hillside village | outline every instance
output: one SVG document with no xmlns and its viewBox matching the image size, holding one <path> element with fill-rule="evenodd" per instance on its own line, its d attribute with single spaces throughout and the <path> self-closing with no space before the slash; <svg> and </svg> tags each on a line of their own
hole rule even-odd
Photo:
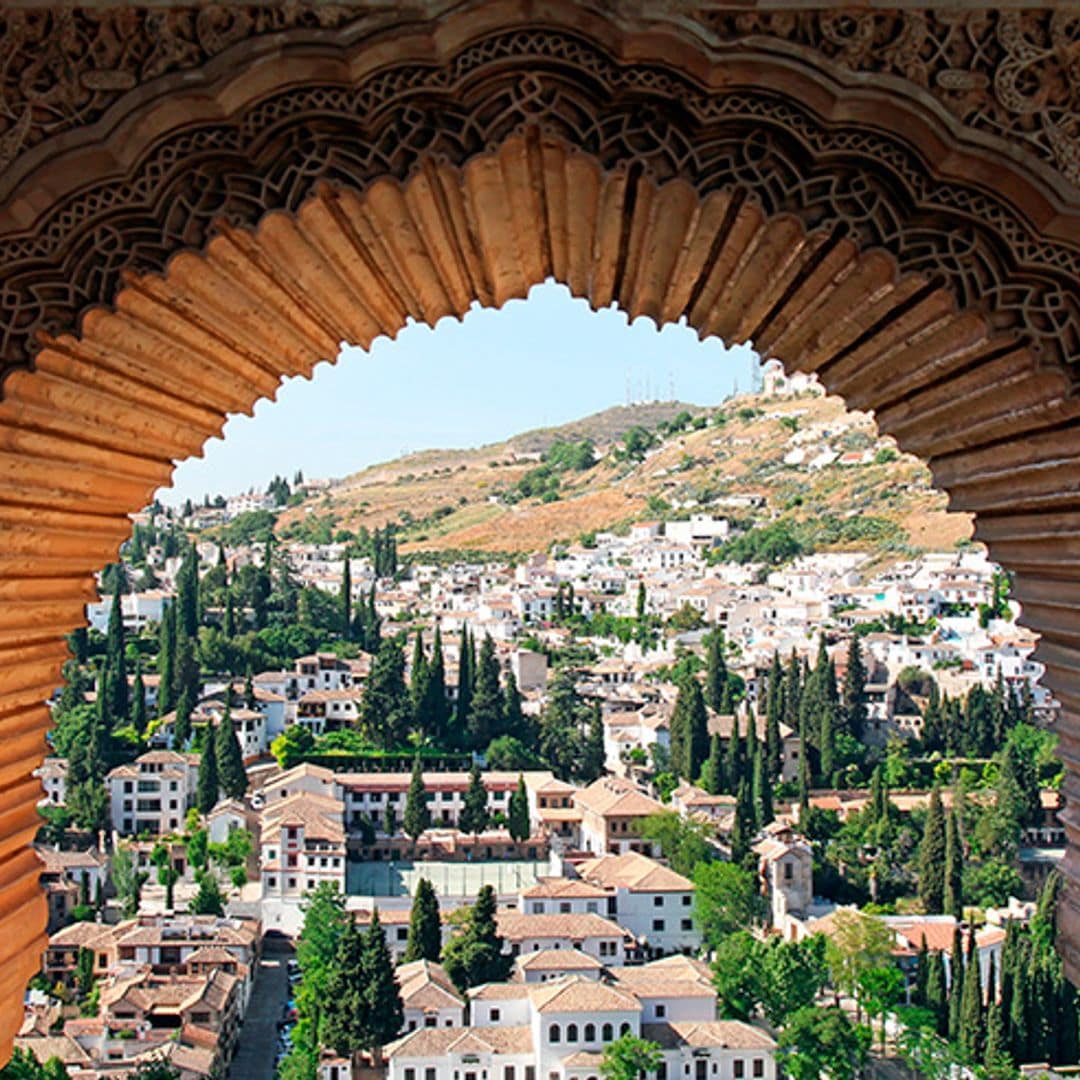
<svg viewBox="0 0 1080 1080">
<path fill-rule="evenodd" d="M 924 469 L 878 438 L 868 417 L 845 420 L 814 382 L 767 366 L 761 391 L 710 410 L 681 409 L 610 433 L 603 447 L 576 431 L 501 451 L 510 463 L 493 469 L 488 447 L 461 469 L 500 477 L 457 506 L 436 502 L 441 473 L 401 483 L 403 464 L 335 486 L 277 478 L 270 490 L 171 511 L 157 504 L 138 517 L 121 563 L 106 569 L 54 702 L 53 752 L 41 770 L 39 849 L 49 901 L 49 948 L 28 995 L 19 1048 L 41 1064 L 58 1057 L 72 1078 L 130 1075 L 164 1060 L 182 1080 L 226 1076 L 237 1054 L 256 1053 L 284 1078 L 424 1080 L 608 1080 L 846 1075 L 873 1054 L 1011 1077 L 1021 1065 L 1077 1060 L 1077 1005 L 1053 949 L 1053 898 L 1065 842 L 1053 731 L 1059 705 L 1039 682 L 1043 670 L 1006 577 L 929 490 Z M 244 1047 L 253 998 L 274 993 L 275 1034 L 263 1048 Z M 289 970 L 270 990 L 269 955 Z M 544 527 L 555 542 L 523 546 Z"/>
</svg>

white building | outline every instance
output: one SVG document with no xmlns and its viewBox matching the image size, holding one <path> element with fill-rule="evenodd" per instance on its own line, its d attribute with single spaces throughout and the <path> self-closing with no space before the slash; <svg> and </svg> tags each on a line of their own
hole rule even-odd
<svg viewBox="0 0 1080 1080">
<path fill-rule="evenodd" d="M 194 802 L 197 780 L 199 755 L 165 750 L 154 750 L 139 756 L 134 762 L 114 768 L 106 777 L 110 800 L 111 828 L 124 835 L 142 834 L 161 835 L 182 829 L 187 810 Z"/>
<path fill-rule="evenodd" d="M 639 948 L 654 956 L 680 952 L 695 952 L 701 947 L 701 936 L 694 925 L 692 916 L 693 882 L 657 861 L 638 852 L 626 852 L 619 855 L 606 855 L 581 863 L 577 868 L 582 880 L 605 890 L 609 897 L 607 911 L 610 917 L 634 937 Z"/>
<path fill-rule="evenodd" d="M 650 1012 L 663 1018 L 648 1022 L 646 1008 L 635 990 L 575 976 L 550 982 L 483 986 L 470 993 L 470 1027 L 417 1029 L 386 1047 L 390 1080 L 596 1080 L 604 1046 L 627 1033 L 654 1041 L 661 1047 L 662 1061 L 652 1080 L 775 1080 L 775 1042 L 765 1031 L 740 1021 L 716 1021 L 715 995 L 700 998 L 705 1010 L 693 1019 L 671 1019 L 668 1014 L 685 982 L 669 982 L 670 1000 L 651 999 Z M 324 1069 L 323 1080 L 345 1080 L 347 1073 Z"/>
</svg>

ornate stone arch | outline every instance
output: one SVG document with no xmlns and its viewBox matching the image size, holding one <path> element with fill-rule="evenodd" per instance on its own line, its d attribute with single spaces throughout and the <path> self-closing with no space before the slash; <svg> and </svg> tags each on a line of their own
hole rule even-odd
<svg viewBox="0 0 1080 1080">
<path fill-rule="evenodd" d="M 820 378 L 928 463 L 956 507 L 976 512 L 978 533 L 1016 574 L 1026 621 L 1045 635 L 1039 652 L 1071 723 L 1080 707 L 1080 591 L 1075 534 L 1079 524 L 1080 172 L 1073 70 L 1061 60 L 1076 48 L 1077 18 L 1048 11 L 948 14 L 936 11 L 731 10 L 674 2 L 619 5 L 431 2 L 406 7 L 356 4 L 4 11 L 0 18 L 0 340 L 4 395 L 0 408 L 0 732 L 0 994 L 13 1003 L 35 966 L 43 919 L 30 840 L 48 696 L 66 653 L 61 634 L 82 620 L 95 567 L 115 556 L 132 512 L 234 411 L 247 411 L 286 374 L 308 371 L 346 339 L 363 345 L 413 319 L 460 315 L 474 302 L 500 304 L 552 276 L 592 302 L 665 321 L 685 317 L 700 333 L 747 341 Z M 1080 935 L 1071 889 L 1062 915 L 1073 972 Z M 1070 770 L 1077 749 L 1071 725 L 1062 735 Z M 11 1038 L 16 1011 L 0 1013 L 0 1037 Z"/>
</svg>

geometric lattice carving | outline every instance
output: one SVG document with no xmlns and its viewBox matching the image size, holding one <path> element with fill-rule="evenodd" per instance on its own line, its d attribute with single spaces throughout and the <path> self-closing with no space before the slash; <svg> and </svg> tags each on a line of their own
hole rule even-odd
<svg viewBox="0 0 1080 1080">
<path fill-rule="evenodd" d="M 362 189 L 378 177 L 406 178 L 424 153 L 436 152 L 457 165 L 498 143 L 522 124 L 537 124 L 596 156 L 606 168 L 638 170 L 659 181 L 682 177 L 702 193 L 725 185 L 751 189 L 768 213 L 793 212 L 808 229 L 832 228 L 893 253 L 902 269 L 945 281 L 961 307 L 983 309 L 999 330 L 1010 330 L 1031 342 L 1045 359 L 1070 366 L 1080 353 L 1080 249 L 1046 239 L 1006 198 L 993 190 L 943 179 L 902 139 L 861 124 L 827 122 L 794 96 L 733 85 L 711 90 L 667 63 L 624 63 L 578 33 L 528 28 L 484 35 L 437 63 L 404 62 L 375 71 L 353 85 L 317 84 L 266 93 L 225 119 L 180 126 L 152 142 L 126 174 L 91 183 L 61 200 L 30 229 L 7 237 L 0 275 L 0 347 L 6 368 L 30 365 L 39 334 L 69 331 L 86 308 L 112 301 L 125 270 L 161 270 L 174 251 L 205 245 L 217 220 L 251 225 L 270 209 L 295 209 L 320 180 Z M 222 53 L 239 40 L 287 27 L 348 27 L 351 9 L 287 7 L 186 11 L 24 12 L 6 15 L 4 92 L 9 146 L 95 119 L 127 86 Z M 1000 56 L 1008 21 L 992 20 L 995 52 L 982 20 L 883 14 L 820 15 L 716 15 L 710 25 L 724 37 L 752 42 L 765 33 L 810 44 L 824 55 L 861 69 L 873 62 L 957 96 L 958 78 L 944 78 L 967 41 L 972 71 Z M 1044 108 L 1028 135 L 1069 141 L 1070 120 Z M 1055 42 L 1073 23 L 1029 14 L 1022 20 L 1024 41 L 1039 27 Z M 1063 77 L 1045 99 L 1060 102 L 1071 83 Z M 983 119 L 1000 113 L 983 109 L 964 116 Z"/>
</svg>

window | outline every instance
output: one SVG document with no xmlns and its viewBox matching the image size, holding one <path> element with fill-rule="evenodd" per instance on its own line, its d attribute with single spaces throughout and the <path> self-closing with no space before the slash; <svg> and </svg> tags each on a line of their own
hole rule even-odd
<svg viewBox="0 0 1080 1080">
<path fill-rule="evenodd" d="M 631 1025 L 627 1022 L 625 1022 L 620 1025 L 620 1037 L 624 1035 L 629 1035 L 631 1032 Z"/>
<path fill-rule="evenodd" d="M 741 1080 L 745 1075 L 745 1062 L 741 1059 L 735 1059 L 733 1063 L 733 1074 L 736 1080 Z"/>
<path fill-rule="evenodd" d="M 681 930 L 686 931 L 692 931 L 692 919 L 681 919 Z"/>
<path fill-rule="evenodd" d="M 511 1065 L 504 1066 L 503 1075 L 503 1080 L 515 1080 L 515 1067 Z"/>
<path fill-rule="evenodd" d="M 663 895 L 657 895 L 653 897 L 653 901 L 654 907 L 662 907 L 663 903 Z"/>
<path fill-rule="evenodd" d="M 534 905 L 534 913 L 539 914 L 544 914 L 544 903 L 540 901 L 536 901 Z"/>
<path fill-rule="evenodd" d="M 653 931 L 663 932 L 665 928 L 665 923 L 663 919 L 654 919 L 652 925 Z"/>
<path fill-rule="evenodd" d="M 425 1080 L 436 1080 L 437 1072 L 435 1068 L 429 1067 L 425 1069 Z"/>
<path fill-rule="evenodd" d="M 566 1036 L 566 1041 L 569 1043 L 576 1043 L 578 1040 L 578 1028 L 576 1024 L 572 1023 L 568 1025 Z"/>
<path fill-rule="evenodd" d="M 613 1027 L 609 1022 L 602 1025 L 602 1041 L 606 1043 L 613 1040 Z"/>
<path fill-rule="evenodd" d="M 570 902 L 564 902 L 559 903 L 559 912 L 563 914 L 567 914 L 571 913 L 571 906 Z"/>
<path fill-rule="evenodd" d="M 656 1080 L 667 1080 L 667 1065 L 665 1061 L 661 1061 L 658 1065 L 656 1071 Z"/>
<path fill-rule="evenodd" d="M 764 1059 L 760 1058 L 754 1058 L 752 1064 L 752 1075 L 756 1078 L 760 1078 L 764 1076 Z"/>
<path fill-rule="evenodd" d="M 660 1019 L 664 1018 L 666 1015 L 666 1004 L 657 1004 L 655 1008 L 655 1013 L 657 1018 Z"/>
<path fill-rule="evenodd" d="M 690 894 L 684 894 L 681 901 L 683 907 L 690 906 L 692 902 L 692 898 Z"/>
<path fill-rule="evenodd" d="M 788 881 L 792 880 L 793 876 L 793 865 L 789 862 L 784 864 L 784 879 Z"/>
<path fill-rule="evenodd" d="M 527 1065 L 525 1068 L 525 1080 L 535 1080 L 535 1066 L 531 1065 Z"/>
<path fill-rule="evenodd" d="M 499 1021 L 501 1017 L 500 1009 L 496 1008 L 491 1008 L 489 1016 L 491 1022 L 494 1023 Z"/>
<path fill-rule="evenodd" d="M 591 1043 L 596 1041 L 596 1032 L 595 1025 L 591 1023 L 585 1025 L 584 1030 L 584 1041 L 587 1043 Z"/>
<path fill-rule="evenodd" d="M 558 1024 L 552 1024 L 549 1028 L 549 1042 L 553 1044 L 559 1043 L 561 1039 L 561 1032 Z"/>
<path fill-rule="evenodd" d="M 415 1069 L 411 1067 L 404 1068 L 404 1080 L 415 1080 Z"/>
<path fill-rule="evenodd" d="M 433 1028 L 437 1026 L 437 1016 L 424 1016 L 424 1026 L 427 1028 Z"/>
<path fill-rule="evenodd" d="M 268 887 L 272 888 L 276 888 L 277 880 L 275 876 L 269 876 L 268 879 Z"/>
</svg>

